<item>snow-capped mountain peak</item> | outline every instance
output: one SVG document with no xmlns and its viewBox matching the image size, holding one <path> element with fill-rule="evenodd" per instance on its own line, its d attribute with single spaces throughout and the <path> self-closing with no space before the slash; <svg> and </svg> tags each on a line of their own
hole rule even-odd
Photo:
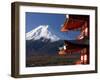
<svg viewBox="0 0 100 80">
<path fill-rule="evenodd" d="M 49 26 L 47 25 L 40 25 L 40 26 L 34 29 L 27 33 L 26 34 L 26 40 L 38 40 L 42 38 L 43 38 L 43 42 L 44 41 L 47 39 L 48 39 L 52 42 L 59 40 L 61 38 L 58 37 L 54 34 L 53 34 L 48 30 Z"/>
</svg>

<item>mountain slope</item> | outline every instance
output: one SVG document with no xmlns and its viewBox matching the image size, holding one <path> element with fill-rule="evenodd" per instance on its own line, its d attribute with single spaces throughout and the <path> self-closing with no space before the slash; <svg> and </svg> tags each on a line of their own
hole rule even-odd
<svg viewBox="0 0 100 80">
<path fill-rule="evenodd" d="M 36 41 L 28 40 L 26 42 L 26 53 L 27 57 L 29 55 L 57 55 L 59 48 L 59 47 L 63 46 L 63 41 L 61 40 L 53 42 L 47 41 L 49 42 L 44 42 L 40 40 L 34 40 Z"/>
<path fill-rule="evenodd" d="M 49 27 L 51 26 L 46 25 L 43 25 L 39 26 L 36 28 L 27 33 L 26 34 L 26 53 L 27 57 L 29 55 L 45 55 L 43 54 L 48 55 L 52 55 L 53 53 L 53 55 L 57 54 L 58 50 L 58 47 L 63 45 L 63 41 L 59 40 L 61 39 L 53 33 L 51 33 L 53 32 L 49 30 Z"/>
<path fill-rule="evenodd" d="M 41 39 L 42 41 L 49 40 L 52 42 L 57 41 L 61 38 L 57 37 L 54 33 L 53 35 L 52 32 L 48 30 L 49 26 L 47 25 L 42 25 L 34 29 L 27 33 L 26 34 L 26 40 L 37 40 Z"/>
</svg>

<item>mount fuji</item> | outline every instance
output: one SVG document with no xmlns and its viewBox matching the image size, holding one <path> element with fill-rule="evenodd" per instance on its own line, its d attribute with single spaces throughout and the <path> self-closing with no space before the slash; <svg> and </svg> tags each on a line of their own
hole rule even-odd
<svg viewBox="0 0 100 80">
<path fill-rule="evenodd" d="M 53 53 L 53 55 L 57 54 L 58 50 L 59 47 L 63 45 L 63 40 L 62 40 L 52 32 L 52 29 L 51 31 L 48 25 L 42 25 L 38 27 L 30 31 L 31 32 L 26 33 L 26 54 L 27 56 L 32 55 L 52 55 Z"/>
<path fill-rule="evenodd" d="M 26 40 L 39 40 L 39 39 L 43 41 L 47 41 L 48 40 L 52 42 L 60 40 L 60 38 L 54 34 L 53 35 L 52 31 L 49 30 L 49 26 L 47 25 L 42 25 L 34 29 L 27 33 L 26 34 Z"/>
</svg>

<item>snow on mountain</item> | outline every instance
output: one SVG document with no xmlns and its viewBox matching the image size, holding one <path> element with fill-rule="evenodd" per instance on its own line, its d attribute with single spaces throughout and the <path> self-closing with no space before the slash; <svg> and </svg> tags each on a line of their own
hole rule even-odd
<svg viewBox="0 0 100 80">
<path fill-rule="evenodd" d="M 57 35 L 50 33 L 52 32 L 48 30 L 49 26 L 47 25 L 40 25 L 40 26 L 34 29 L 27 33 L 26 34 L 26 40 L 38 40 L 42 38 L 43 38 L 43 42 L 44 41 L 48 39 L 52 42 L 57 41 L 60 39 L 60 38 L 56 36 Z"/>
</svg>

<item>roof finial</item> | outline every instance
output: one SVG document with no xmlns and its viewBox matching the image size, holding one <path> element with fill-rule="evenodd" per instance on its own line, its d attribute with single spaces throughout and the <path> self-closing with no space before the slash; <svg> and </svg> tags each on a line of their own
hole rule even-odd
<svg viewBox="0 0 100 80">
<path fill-rule="evenodd" d="M 67 13 L 66 16 L 67 20 L 69 17 L 69 15 Z"/>
</svg>

